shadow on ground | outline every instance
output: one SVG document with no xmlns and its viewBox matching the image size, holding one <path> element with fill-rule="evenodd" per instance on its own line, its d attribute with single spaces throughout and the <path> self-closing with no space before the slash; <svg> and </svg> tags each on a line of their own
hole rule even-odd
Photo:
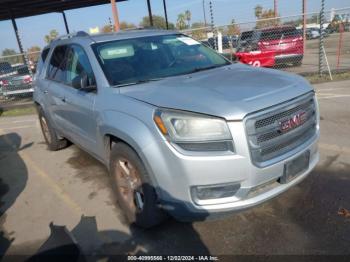
<svg viewBox="0 0 350 262">
<path fill-rule="evenodd" d="M 101 261 L 117 261 L 120 259 L 125 259 L 125 255 L 209 255 L 209 251 L 194 228 L 192 223 L 180 223 L 170 219 L 159 226 L 149 229 L 142 229 L 133 225 L 130 226 L 130 235 L 117 230 L 99 231 L 95 217 L 88 217 L 83 215 L 79 223 L 70 232 L 65 226 L 49 225 L 51 232 L 50 236 L 39 249 L 37 254 L 30 258 L 29 261 L 65 261 Z M 202 214 L 204 218 L 208 214 Z M 143 187 L 149 186 L 144 184 Z M 174 205 L 173 208 L 178 208 Z"/>
<path fill-rule="evenodd" d="M 305 180 L 280 196 L 258 207 L 246 211 L 219 222 L 215 221 L 198 224 L 196 228 L 201 235 L 204 242 L 214 254 L 255 254 L 271 255 L 275 254 L 314 255 L 349 255 L 350 231 L 350 219 L 338 214 L 340 208 L 350 209 L 350 164 L 337 162 L 336 166 L 334 163 L 338 160 L 336 155 L 327 158 L 323 165 L 319 165 Z M 225 244 L 220 246 L 220 242 Z"/>
<path fill-rule="evenodd" d="M 151 254 L 208 254 L 262 254 L 266 255 L 277 254 L 349 254 L 348 243 L 350 243 L 350 219 L 337 214 L 340 208 L 350 209 L 350 165 L 346 163 L 339 163 L 338 156 L 334 155 L 327 158 L 323 165 L 319 165 L 305 180 L 282 195 L 260 206 L 237 214 L 221 220 L 186 224 L 177 222 L 171 219 L 153 230 L 146 230 L 132 229 L 132 237 L 121 245 L 107 244 L 101 246 L 99 252 L 105 253 L 122 254 L 128 253 L 136 241 L 141 250 L 146 250 Z M 79 175 L 83 180 L 94 181 L 94 183 L 108 187 L 108 180 L 101 181 L 101 175 L 107 175 L 98 162 L 92 159 L 85 153 L 78 150 L 70 162 L 79 170 Z M 98 168 L 100 173 L 92 172 L 85 179 L 82 175 L 89 173 L 83 166 Z"/>
<path fill-rule="evenodd" d="M 26 166 L 24 162 L 18 153 L 21 150 L 32 145 L 33 143 L 21 146 L 21 137 L 16 133 L 8 133 L 10 134 L 0 135 L 0 209 L 0 260 L 10 246 L 14 239 L 10 235 L 14 232 L 7 232 L 2 228 L 6 220 L 6 212 L 14 203 L 25 187 L 27 182 L 28 174 Z"/>
</svg>

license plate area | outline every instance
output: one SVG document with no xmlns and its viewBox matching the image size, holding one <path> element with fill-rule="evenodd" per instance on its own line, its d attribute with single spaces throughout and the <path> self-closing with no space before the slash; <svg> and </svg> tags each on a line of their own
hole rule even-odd
<svg viewBox="0 0 350 262">
<path fill-rule="evenodd" d="M 310 152 L 311 151 L 307 151 L 302 154 L 296 158 L 284 164 L 284 171 L 283 175 L 280 179 L 280 183 L 284 184 L 288 183 L 294 179 L 309 168 Z"/>
</svg>

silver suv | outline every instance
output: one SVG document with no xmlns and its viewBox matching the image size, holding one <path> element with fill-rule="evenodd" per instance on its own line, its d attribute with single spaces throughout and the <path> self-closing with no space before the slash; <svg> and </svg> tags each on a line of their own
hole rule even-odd
<svg viewBox="0 0 350 262">
<path fill-rule="evenodd" d="M 259 204 L 280 194 L 304 179 L 315 166 L 318 161 L 319 116 L 317 103 L 313 89 L 302 77 L 274 70 L 250 67 L 242 64 L 230 62 L 214 51 L 191 38 L 174 31 L 136 30 L 111 34 L 91 36 L 82 32 L 57 39 L 43 51 L 36 75 L 34 96 L 44 137 L 50 150 L 61 150 L 71 141 L 89 153 L 108 167 L 119 204 L 130 222 L 145 227 L 149 227 L 159 223 L 169 214 L 182 221 L 202 220 L 214 216 L 239 211 Z"/>
</svg>

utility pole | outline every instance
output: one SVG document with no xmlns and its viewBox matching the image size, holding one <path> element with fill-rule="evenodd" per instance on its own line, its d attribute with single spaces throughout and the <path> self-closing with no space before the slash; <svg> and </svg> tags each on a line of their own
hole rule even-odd
<svg viewBox="0 0 350 262">
<path fill-rule="evenodd" d="M 277 11 L 278 7 L 277 0 L 274 0 L 274 16 L 275 18 L 278 17 L 278 9 Z"/>
<path fill-rule="evenodd" d="M 112 11 L 114 20 L 114 26 L 115 32 L 118 32 L 120 29 L 119 20 L 117 6 L 116 4 L 116 0 L 111 0 Z"/>
<path fill-rule="evenodd" d="M 166 0 L 163 0 L 163 5 L 165 17 L 166 27 L 167 30 L 169 30 L 169 26 L 167 12 Z"/>
<path fill-rule="evenodd" d="M 206 15 L 205 4 L 205 0 L 202 0 L 203 12 L 204 20 L 204 24 L 206 28 L 207 25 Z"/>
<path fill-rule="evenodd" d="M 149 16 L 150 26 L 152 27 L 154 26 L 153 22 L 153 18 L 151 5 L 150 0 L 147 0 L 147 4 Z"/>
<path fill-rule="evenodd" d="M 306 26 L 307 22 L 306 13 L 306 0 L 302 0 L 302 4 L 303 20 L 303 48 L 305 54 L 306 51 Z"/>
</svg>

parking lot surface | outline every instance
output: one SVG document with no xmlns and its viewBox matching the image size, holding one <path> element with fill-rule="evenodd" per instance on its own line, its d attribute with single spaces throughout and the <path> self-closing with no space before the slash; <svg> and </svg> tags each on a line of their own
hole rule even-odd
<svg viewBox="0 0 350 262">
<path fill-rule="evenodd" d="M 153 229 L 145 230 L 127 226 L 112 192 L 106 169 L 98 162 L 75 146 L 56 152 L 49 152 L 43 140 L 36 115 L 0 118 L 0 226 L 0 260 L 3 253 L 7 255 L 20 254 L 33 255 L 45 241 L 60 230 L 60 226 L 65 226 L 78 243 L 84 253 L 104 256 L 112 254 L 211 254 L 215 255 L 238 254 L 350 254 L 350 215 L 345 212 L 350 209 L 350 141 L 349 137 L 350 123 L 350 81 L 339 82 L 326 83 L 315 86 L 321 109 L 321 135 L 320 146 L 321 160 L 312 174 L 301 183 L 280 196 L 260 206 L 220 220 L 190 223 L 180 223 L 170 219 L 163 224 Z"/>
</svg>

